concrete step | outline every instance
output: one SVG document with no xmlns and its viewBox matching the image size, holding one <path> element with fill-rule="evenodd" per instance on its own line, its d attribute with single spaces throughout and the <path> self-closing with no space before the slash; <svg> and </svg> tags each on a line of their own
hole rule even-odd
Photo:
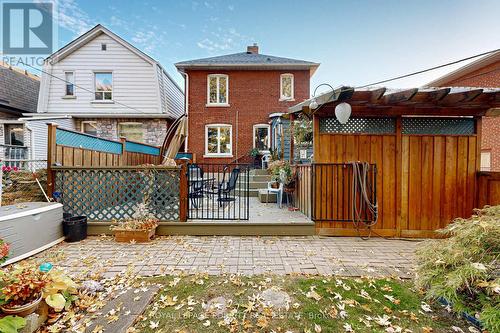
<svg viewBox="0 0 500 333">
<path fill-rule="evenodd" d="M 266 190 L 264 189 L 260 189 L 258 192 L 258 198 L 261 203 L 276 203 L 277 201 L 277 194 L 275 193 L 269 193 L 269 195 L 268 195 Z"/>
<path fill-rule="evenodd" d="M 250 175 L 249 178 L 250 181 L 265 182 L 271 181 L 271 175 Z M 242 175 L 242 180 L 246 180 L 246 176 L 244 175 Z"/>
<path fill-rule="evenodd" d="M 267 170 L 268 169 L 253 169 L 249 171 L 250 175 L 267 175 L 269 174 Z"/>
</svg>

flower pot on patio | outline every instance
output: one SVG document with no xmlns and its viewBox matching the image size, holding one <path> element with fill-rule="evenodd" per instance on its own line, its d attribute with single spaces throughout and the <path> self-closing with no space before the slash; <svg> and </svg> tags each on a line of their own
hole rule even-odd
<svg viewBox="0 0 500 333">
<path fill-rule="evenodd" d="M 278 189 L 280 184 L 278 183 L 280 182 L 275 182 L 277 181 L 271 183 L 271 188 L 276 189 Z"/>
<path fill-rule="evenodd" d="M 147 230 L 136 230 L 118 229 L 114 229 L 115 240 L 118 242 L 124 242 L 128 243 L 133 242 L 140 242 L 138 243 L 150 242 L 154 238 L 156 230 L 156 226 L 155 228 Z"/>
<path fill-rule="evenodd" d="M 2 312 L 8 315 L 15 315 L 23 317 L 25 317 L 32 313 L 36 311 L 42 299 L 42 294 L 40 293 L 39 297 L 36 299 L 26 304 L 13 306 L 14 307 L 9 307 L 8 304 L 0 306 L 0 308 Z"/>
</svg>

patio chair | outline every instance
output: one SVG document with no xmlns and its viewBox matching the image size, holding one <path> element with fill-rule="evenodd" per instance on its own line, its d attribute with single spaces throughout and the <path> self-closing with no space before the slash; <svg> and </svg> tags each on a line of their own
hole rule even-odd
<svg viewBox="0 0 500 333">
<path fill-rule="evenodd" d="M 277 205 L 280 207 L 278 208 L 282 208 L 283 187 L 283 183 L 280 182 L 278 188 L 274 188 L 270 185 L 274 182 L 268 182 L 267 185 L 267 192 L 266 203 L 269 203 L 269 194 L 272 193 L 276 193 L 277 199 Z"/>
<path fill-rule="evenodd" d="M 269 163 L 271 160 L 271 154 L 267 153 L 268 154 L 264 154 L 262 157 L 261 164 L 262 162 L 262 169 L 266 169 L 269 164 Z"/>
<path fill-rule="evenodd" d="M 189 185 L 188 196 L 194 208 L 198 208 L 200 199 L 202 199 L 204 195 L 204 186 L 203 177 L 204 173 L 202 169 L 198 165 L 194 164 L 189 164 L 187 172 L 188 174 L 188 179 Z"/>
<path fill-rule="evenodd" d="M 240 173 L 239 167 L 236 167 L 231 171 L 229 179 L 226 183 L 225 178 L 226 172 L 225 174 L 226 166 L 224 173 L 222 182 L 218 184 L 218 188 L 217 192 L 219 207 L 220 207 L 226 202 L 231 202 L 237 200 L 233 192 L 236 188 L 237 181 Z"/>
</svg>

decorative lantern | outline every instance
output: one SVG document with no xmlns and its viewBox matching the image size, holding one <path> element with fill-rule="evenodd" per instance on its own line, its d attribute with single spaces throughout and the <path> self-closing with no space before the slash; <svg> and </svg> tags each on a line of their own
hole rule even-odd
<svg viewBox="0 0 500 333">
<path fill-rule="evenodd" d="M 350 104 L 344 102 L 339 104 L 335 107 L 335 114 L 338 121 L 342 124 L 346 124 L 348 121 L 350 117 L 351 113 L 351 108 Z"/>
</svg>

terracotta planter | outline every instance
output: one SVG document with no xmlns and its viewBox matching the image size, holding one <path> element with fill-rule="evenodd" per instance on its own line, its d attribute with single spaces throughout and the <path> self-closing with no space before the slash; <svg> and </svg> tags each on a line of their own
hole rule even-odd
<svg viewBox="0 0 500 333">
<path fill-rule="evenodd" d="M 278 182 L 274 182 L 272 183 L 271 184 L 271 188 L 275 189 L 279 188 L 279 183 Z"/>
<path fill-rule="evenodd" d="M 136 230 L 116 229 L 114 230 L 115 240 L 118 242 L 124 242 L 129 243 L 133 241 L 140 243 L 149 242 L 153 239 L 155 234 L 156 228 L 148 230 Z"/>
<path fill-rule="evenodd" d="M 27 316 L 32 313 L 36 311 L 42 299 L 42 294 L 40 294 L 39 298 L 27 304 L 10 308 L 11 307 L 0 306 L 0 308 L 5 314 L 10 315 L 15 315 L 23 317 Z"/>
</svg>

